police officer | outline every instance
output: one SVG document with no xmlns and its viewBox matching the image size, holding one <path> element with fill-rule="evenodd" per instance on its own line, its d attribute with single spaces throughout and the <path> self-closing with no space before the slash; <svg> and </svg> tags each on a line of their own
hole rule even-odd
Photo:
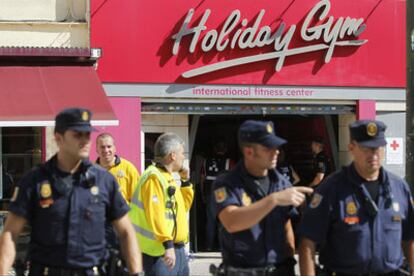
<svg viewBox="0 0 414 276">
<path fill-rule="evenodd" d="M 139 175 L 138 171 L 134 165 L 126 159 L 119 157 L 116 153 L 115 139 L 110 133 L 100 133 L 96 139 L 96 151 L 99 157 L 97 158 L 96 163 L 103 167 L 115 177 L 119 186 L 121 194 L 129 205 L 131 201 L 133 193 L 138 183 Z M 125 269 L 121 264 L 124 263 L 121 257 L 118 238 L 111 224 L 107 222 L 106 233 L 106 237 L 111 256 L 109 262 L 110 266 L 109 270 L 119 275 L 122 274 L 126 274 Z"/>
<path fill-rule="evenodd" d="M 241 124 L 238 135 L 239 145 L 244 158 L 237 164 L 235 168 L 225 175 L 217 179 L 214 185 L 214 199 L 216 203 L 217 214 L 224 228 L 220 232 L 219 236 L 221 243 L 225 275 L 293 275 L 292 257 L 294 253 L 294 238 L 289 216 L 293 213 L 292 206 L 299 206 L 305 199 L 305 194 L 314 191 L 309 187 L 292 187 L 291 183 L 276 170 L 278 148 L 287 141 L 275 135 L 273 122 L 248 120 Z"/>
<path fill-rule="evenodd" d="M 312 180 L 309 186 L 315 188 L 319 185 L 324 178 L 325 177 L 329 174 L 329 162 L 324 152 L 324 143 L 325 145 L 323 138 L 319 137 L 316 137 L 312 140 L 311 145 L 311 149 L 313 154 L 312 173 Z"/>
<path fill-rule="evenodd" d="M 31 238 L 28 256 L 30 263 L 30 275 L 105 275 L 104 264 L 108 253 L 105 249 L 105 221 L 111 221 L 120 236 L 121 244 L 126 256 L 129 270 L 132 275 L 138 275 L 142 269 L 141 258 L 139 250 L 132 225 L 127 215 L 129 208 L 119 192 L 116 181 L 111 174 L 90 162 L 88 158 L 90 147 L 90 133 L 93 129 L 90 124 L 91 114 L 89 110 L 81 108 L 70 108 L 62 111 L 56 116 L 54 134 L 59 150 L 56 155 L 45 163 L 33 169 L 24 176 L 14 191 L 3 233 L 0 238 L 0 275 L 6 275 L 13 263 L 16 253 L 16 241 L 25 224 L 29 224 L 31 228 Z"/>
<path fill-rule="evenodd" d="M 303 237 L 300 247 L 300 266 L 302 275 L 315 275 L 314 256 L 316 245 L 320 245 L 320 255 L 319 260 L 328 275 L 399 275 L 398 270 L 403 263 L 403 250 L 412 268 L 414 263 L 414 222 L 413 205 L 409 187 L 403 180 L 387 171 L 380 165 L 384 156 L 385 134 L 386 125 L 382 122 L 373 120 L 362 120 L 350 123 L 350 141 L 348 148 L 353 157 L 353 162 L 348 166 L 336 172 L 326 179 L 317 189 L 304 216 L 300 231 Z"/>
<path fill-rule="evenodd" d="M 213 183 L 217 178 L 220 175 L 228 171 L 233 166 L 233 162 L 227 155 L 227 144 L 223 138 L 217 140 L 213 147 L 213 155 L 207 158 L 204 163 L 202 175 L 200 184 L 203 195 L 203 201 L 206 205 L 206 216 L 207 220 L 206 225 L 206 239 L 207 251 L 211 251 L 215 250 L 215 240 L 217 236 L 217 219 L 215 215 L 214 206 L 215 204 L 212 197 L 212 187 Z"/>
<path fill-rule="evenodd" d="M 184 246 L 188 239 L 189 230 L 187 216 L 193 200 L 194 194 L 192 186 L 189 180 L 189 170 L 183 167 L 185 158 L 184 151 L 184 141 L 177 135 L 173 133 L 163 133 L 156 141 L 154 147 L 154 157 L 155 165 L 150 165 L 142 174 L 130 205 L 131 209 L 129 215 L 134 225 L 137 237 L 143 253 L 144 270 L 146 275 L 154 275 L 189 276 L 189 268 Z M 181 186 L 178 186 L 172 173 L 179 173 L 181 180 Z"/>
</svg>

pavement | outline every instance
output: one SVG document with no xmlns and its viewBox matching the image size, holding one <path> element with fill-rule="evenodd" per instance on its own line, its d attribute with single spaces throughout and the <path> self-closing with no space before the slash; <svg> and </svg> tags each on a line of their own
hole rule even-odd
<svg viewBox="0 0 414 276">
<path fill-rule="evenodd" d="M 189 264 L 190 270 L 190 275 L 193 276 L 206 276 L 210 275 L 209 270 L 210 264 L 214 264 L 218 267 L 222 260 L 220 252 L 197 252 L 199 253 L 194 253 L 190 254 Z"/>
<path fill-rule="evenodd" d="M 219 252 L 199 252 L 197 253 L 191 253 L 189 259 L 190 275 L 193 276 L 206 276 L 210 275 L 209 270 L 210 264 L 214 264 L 218 267 L 222 260 L 221 257 L 221 253 Z M 295 274 L 299 276 L 299 268 L 297 264 L 295 267 Z M 298 260 L 298 256 L 296 254 L 294 259 Z"/>
</svg>

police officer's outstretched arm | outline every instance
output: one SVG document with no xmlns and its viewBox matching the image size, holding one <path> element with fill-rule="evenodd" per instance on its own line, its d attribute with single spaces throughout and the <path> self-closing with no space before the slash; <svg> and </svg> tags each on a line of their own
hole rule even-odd
<svg viewBox="0 0 414 276">
<path fill-rule="evenodd" d="M 245 230 L 250 228 L 261 221 L 271 210 L 277 206 L 293 206 L 297 207 L 303 203 L 305 199 L 305 194 L 310 194 L 314 191 L 311 188 L 298 186 L 299 187 L 293 187 L 277 192 L 275 192 L 248 206 L 241 206 L 231 205 L 224 208 L 218 215 L 221 222 L 228 232 L 231 233 Z"/>
<path fill-rule="evenodd" d="M 127 264 L 128 269 L 131 274 L 137 273 L 143 271 L 142 260 L 142 255 L 138 245 L 134 229 L 130 220 L 127 214 L 118 219 L 112 222 L 118 234 L 121 245 L 121 249 L 124 257 L 126 258 Z"/>
<path fill-rule="evenodd" d="M 9 213 L 4 227 L 2 235 L 0 237 L 0 275 L 6 275 L 12 266 L 15 259 L 16 253 L 16 244 L 18 236 L 21 232 L 27 221 L 26 219 L 13 213 Z"/>
</svg>

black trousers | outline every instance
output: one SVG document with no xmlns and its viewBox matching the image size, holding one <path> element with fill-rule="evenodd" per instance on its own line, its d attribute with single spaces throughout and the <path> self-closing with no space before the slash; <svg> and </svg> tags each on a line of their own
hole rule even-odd
<svg viewBox="0 0 414 276">
<path fill-rule="evenodd" d="M 29 272 L 29 276 L 46 276 L 44 275 L 53 276 L 97 276 L 108 275 L 105 273 L 97 267 L 89 268 L 70 268 L 54 267 L 50 267 L 43 265 L 35 263 L 31 263 Z"/>
</svg>

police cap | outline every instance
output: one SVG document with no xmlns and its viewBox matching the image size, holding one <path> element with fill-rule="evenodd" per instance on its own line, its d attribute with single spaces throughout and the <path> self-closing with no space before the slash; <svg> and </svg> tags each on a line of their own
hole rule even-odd
<svg viewBox="0 0 414 276">
<path fill-rule="evenodd" d="M 91 119 L 92 113 L 90 110 L 82 108 L 68 108 L 60 112 L 55 118 L 55 132 L 63 133 L 67 130 L 71 130 L 81 132 L 86 132 L 97 131 L 91 125 Z"/>
<path fill-rule="evenodd" d="M 385 146 L 387 143 L 385 138 L 385 134 L 386 126 L 383 122 L 375 120 L 359 120 L 354 122 L 349 125 L 350 133 L 351 140 L 355 140 L 359 145 L 366 147 L 372 147 L 372 148 Z"/>
<path fill-rule="evenodd" d="M 239 129 L 239 142 L 255 143 L 260 144 L 268 148 L 277 148 L 286 143 L 287 141 L 280 137 L 276 136 L 273 122 L 269 121 L 264 121 L 248 120 L 243 122 Z"/>
</svg>

